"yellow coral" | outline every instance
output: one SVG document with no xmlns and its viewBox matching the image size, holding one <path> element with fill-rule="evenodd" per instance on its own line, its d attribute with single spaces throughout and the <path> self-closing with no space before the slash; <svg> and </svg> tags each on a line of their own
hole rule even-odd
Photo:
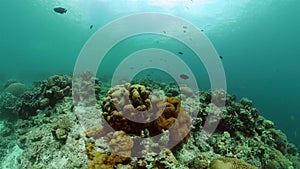
<svg viewBox="0 0 300 169">
<path fill-rule="evenodd" d="M 125 133 L 125 132 L 121 130 L 122 131 L 117 131 L 109 133 L 108 136 L 111 139 L 109 143 L 110 152 L 113 154 L 116 154 L 125 157 L 130 157 L 131 153 L 131 150 L 134 144 L 134 143 L 130 136 Z"/>
<path fill-rule="evenodd" d="M 228 158 L 224 157 L 226 158 L 220 158 L 216 159 L 211 162 L 210 167 L 209 169 L 258 169 L 258 168 L 249 164 L 242 160 L 235 158 Z"/>
<path fill-rule="evenodd" d="M 103 127 L 99 128 L 92 128 L 88 129 L 85 131 L 85 135 L 88 137 L 93 137 L 95 139 L 102 137 L 104 137 L 106 134 L 106 132 Z"/>
<path fill-rule="evenodd" d="M 150 97 L 149 99 L 150 92 L 145 86 L 137 84 L 132 85 L 128 84 L 123 85 L 119 85 L 113 88 L 109 91 L 107 96 L 102 103 L 103 116 L 110 126 L 116 130 L 123 130 L 125 133 L 130 134 L 140 135 L 145 130 L 151 131 L 150 132 L 149 136 L 155 136 L 162 133 L 164 129 L 169 131 L 169 141 L 168 145 L 171 147 L 175 146 L 182 141 L 186 144 L 189 138 L 190 117 L 184 110 L 181 106 L 181 102 L 180 99 L 173 97 L 168 97 L 164 99 L 154 99 L 150 101 Z M 114 103 L 120 103 L 118 102 L 122 102 L 122 104 L 117 105 Z M 131 101 L 121 101 L 125 99 L 130 100 Z M 123 155 L 127 155 L 126 153 Z"/>
<path fill-rule="evenodd" d="M 124 157 L 117 155 L 113 154 L 109 155 L 97 152 L 96 152 L 93 150 L 95 146 L 94 144 L 89 144 L 86 146 L 86 150 L 88 157 L 88 158 L 92 160 L 88 165 L 88 169 L 112 169 L 116 166 L 119 166 L 123 164 L 128 164 L 130 161 L 130 159 L 126 157 Z"/>
</svg>

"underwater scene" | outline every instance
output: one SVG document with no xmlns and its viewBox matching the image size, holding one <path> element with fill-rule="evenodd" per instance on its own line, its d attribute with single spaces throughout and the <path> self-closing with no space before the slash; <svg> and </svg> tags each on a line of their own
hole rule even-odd
<svg viewBox="0 0 300 169">
<path fill-rule="evenodd" d="M 1 18 L 0 37 L 0 169 L 300 169 L 300 113 L 299 109 L 300 83 L 300 1 L 296 0 L 2 0 L 0 7 Z"/>
</svg>

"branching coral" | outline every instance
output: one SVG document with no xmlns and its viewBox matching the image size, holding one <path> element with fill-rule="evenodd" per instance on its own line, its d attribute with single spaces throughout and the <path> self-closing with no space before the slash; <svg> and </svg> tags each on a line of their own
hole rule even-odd
<svg viewBox="0 0 300 169">
<path fill-rule="evenodd" d="M 20 111 L 18 112 L 19 117 L 23 119 L 28 119 L 29 117 L 37 115 L 37 110 L 40 109 L 42 110 L 47 108 L 48 107 L 54 107 L 57 102 L 61 101 L 65 97 L 70 97 L 71 95 L 71 77 L 64 75 L 54 75 L 45 80 L 37 83 L 35 87 L 29 91 L 25 91 L 21 98 L 19 108 L 20 106 Z"/>
</svg>

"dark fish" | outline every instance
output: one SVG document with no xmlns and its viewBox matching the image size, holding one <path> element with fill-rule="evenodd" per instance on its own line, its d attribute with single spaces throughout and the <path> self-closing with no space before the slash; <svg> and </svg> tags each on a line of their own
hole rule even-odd
<svg viewBox="0 0 300 169">
<path fill-rule="evenodd" d="M 178 52 L 178 54 L 183 55 L 183 52 Z"/>
<path fill-rule="evenodd" d="M 94 28 L 93 27 L 93 25 L 90 25 L 90 29 Z"/>
<path fill-rule="evenodd" d="M 219 56 L 220 59 L 223 59 L 223 56 Z"/>
<path fill-rule="evenodd" d="M 185 74 L 182 74 L 181 73 L 180 78 L 185 80 L 189 78 L 189 76 Z"/>
<path fill-rule="evenodd" d="M 57 7 L 53 9 L 55 12 L 62 14 L 66 13 L 67 11 L 65 8 L 61 7 Z"/>
</svg>

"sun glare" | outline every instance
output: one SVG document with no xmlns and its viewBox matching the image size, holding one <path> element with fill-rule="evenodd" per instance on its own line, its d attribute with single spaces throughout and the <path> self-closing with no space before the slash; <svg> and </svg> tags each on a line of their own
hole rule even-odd
<svg viewBox="0 0 300 169">
<path fill-rule="evenodd" d="M 150 5 L 163 7 L 167 8 L 171 8 L 178 4 L 180 0 L 149 0 L 148 3 Z"/>
</svg>

